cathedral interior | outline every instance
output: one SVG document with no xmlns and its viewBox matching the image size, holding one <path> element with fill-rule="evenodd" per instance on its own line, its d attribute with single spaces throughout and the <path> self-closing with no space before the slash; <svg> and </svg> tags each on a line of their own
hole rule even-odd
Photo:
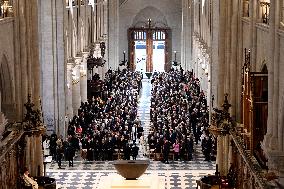
<svg viewBox="0 0 284 189">
<path fill-rule="evenodd" d="M 169 189 L 217 188 L 252 189 L 284 188 L 284 71 L 284 6 L 284 0 L 0 0 L 0 189 L 43 188 L 82 189 L 132 188 Z M 125 172 L 131 172 L 139 161 L 146 162 L 148 167 L 141 177 L 131 180 L 118 170 L 117 163 L 133 163 Z"/>
</svg>

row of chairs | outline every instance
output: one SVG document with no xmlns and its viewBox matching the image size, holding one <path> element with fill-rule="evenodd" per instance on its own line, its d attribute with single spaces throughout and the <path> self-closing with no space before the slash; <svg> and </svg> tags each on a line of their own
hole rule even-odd
<svg viewBox="0 0 284 189">
<path fill-rule="evenodd" d="M 148 154 L 148 158 L 156 161 L 159 161 L 163 160 L 163 153 L 161 152 L 156 152 L 156 150 L 154 149 L 150 149 Z M 175 160 L 175 154 L 173 150 L 174 149 L 171 149 L 169 155 L 169 160 Z M 188 153 L 185 153 L 183 157 L 184 158 L 187 160 L 189 160 L 189 158 Z"/>
</svg>

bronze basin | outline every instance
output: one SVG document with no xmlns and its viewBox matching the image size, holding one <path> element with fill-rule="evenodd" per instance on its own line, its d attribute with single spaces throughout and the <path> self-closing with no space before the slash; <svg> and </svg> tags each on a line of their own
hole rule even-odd
<svg viewBox="0 0 284 189">
<path fill-rule="evenodd" d="M 144 174 L 150 163 L 150 161 L 148 160 L 118 160 L 113 162 L 114 166 L 119 174 L 127 180 L 134 180 L 140 177 L 140 176 Z"/>
</svg>

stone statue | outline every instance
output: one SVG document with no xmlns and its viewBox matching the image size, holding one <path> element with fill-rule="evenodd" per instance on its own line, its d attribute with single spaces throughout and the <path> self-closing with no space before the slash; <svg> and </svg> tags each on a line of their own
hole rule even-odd
<svg viewBox="0 0 284 189">
<path fill-rule="evenodd" d="M 222 104 L 223 109 L 221 110 L 213 107 L 214 113 L 212 113 L 212 125 L 214 125 L 219 129 L 221 129 L 225 131 L 228 131 L 231 123 L 232 123 L 232 119 L 229 112 L 229 108 L 231 107 L 231 104 L 229 104 L 228 99 L 228 94 L 225 94 L 225 98 L 223 106 Z"/>
<path fill-rule="evenodd" d="M 26 124 L 24 124 L 24 128 L 27 129 L 34 129 L 38 126 L 42 125 L 42 116 L 41 111 L 37 109 L 38 110 L 33 110 L 34 105 L 31 101 L 31 96 L 29 93 L 28 98 L 28 102 L 23 105 L 26 107 L 26 112 L 24 120 L 25 123 L 28 123 Z"/>
</svg>

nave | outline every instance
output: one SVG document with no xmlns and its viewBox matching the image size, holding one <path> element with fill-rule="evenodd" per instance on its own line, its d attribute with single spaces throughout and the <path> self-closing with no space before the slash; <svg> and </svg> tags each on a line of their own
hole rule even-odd
<svg viewBox="0 0 284 189">
<path fill-rule="evenodd" d="M 195 146 L 195 150 L 192 161 L 172 161 L 171 159 L 169 164 L 165 164 L 159 161 L 155 161 L 151 160 L 150 166 L 147 170 L 145 175 L 157 175 L 165 180 L 165 188 L 170 189 L 192 189 L 196 187 L 196 180 L 198 180 L 202 177 L 209 174 L 214 174 L 215 170 L 215 162 L 210 162 L 204 161 L 204 156 L 201 149 L 200 143 Z M 68 167 L 68 161 L 62 161 L 62 169 L 58 169 L 57 163 L 53 162 L 47 166 L 47 174 L 48 176 L 56 179 L 58 188 L 98 188 L 102 179 L 110 174 L 116 174 L 115 168 L 112 164 L 112 161 L 82 161 L 80 157 L 76 157 L 74 163 L 74 167 Z M 142 79 L 142 88 L 140 94 L 138 109 L 138 115 L 144 129 L 145 139 L 149 133 L 150 123 L 151 83 L 149 79 Z M 141 146 L 139 146 L 139 154 L 137 159 L 148 159 L 142 155 Z"/>
</svg>

